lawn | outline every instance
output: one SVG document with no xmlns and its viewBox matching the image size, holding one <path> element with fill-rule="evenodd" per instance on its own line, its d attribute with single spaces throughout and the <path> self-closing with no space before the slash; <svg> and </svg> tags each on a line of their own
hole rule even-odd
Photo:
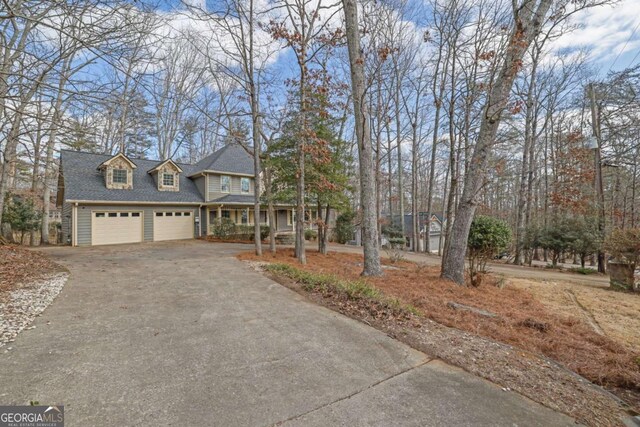
<svg viewBox="0 0 640 427">
<path fill-rule="evenodd" d="M 406 306 L 415 307 L 423 318 L 482 337 L 546 356 L 595 383 L 603 386 L 636 405 L 640 400 L 640 343 L 638 339 L 640 316 L 640 296 L 567 284 L 557 285 L 520 280 L 508 280 L 486 276 L 478 288 L 461 287 L 439 278 L 439 269 L 405 261 L 394 263 L 384 259 L 385 273 L 383 277 L 361 279 L 362 255 L 332 252 L 325 256 L 313 251 L 307 251 L 307 265 L 300 266 L 289 248 L 275 254 L 267 254 L 260 258 L 251 253 L 242 253 L 239 258 L 245 260 L 257 260 L 290 265 L 308 272 L 338 277 L 343 280 L 352 281 L 364 280 L 367 285 L 381 292 L 384 298 L 398 301 Z M 489 312 L 484 314 L 452 307 L 452 306 L 477 308 Z M 558 299 L 558 295 L 565 295 L 567 300 Z"/>
</svg>

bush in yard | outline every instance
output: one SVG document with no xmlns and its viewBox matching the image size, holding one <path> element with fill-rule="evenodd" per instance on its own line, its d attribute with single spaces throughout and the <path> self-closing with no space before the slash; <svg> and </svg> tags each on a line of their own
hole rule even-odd
<svg viewBox="0 0 640 427">
<path fill-rule="evenodd" d="M 469 234 L 467 255 L 469 260 L 469 264 L 471 283 L 474 287 L 479 285 L 479 278 L 478 273 L 485 272 L 487 261 L 493 258 L 499 253 L 505 250 L 508 246 L 511 240 L 511 231 L 508 225 L 504 222 L 498 219 L 487 216 L 477 216 L 472 223 Z"/>
<path fill-rule="evenodd" d="M 394 238 L 404 238 L 401 228 L 398 227 L 394 225 L 388 224 L 384 224 L 381 228 L 381 232 L 383 236 L 388 237 L 386 238 L 390 241 Z"/>
<path fill-rule="evenodd" d="M 576 239 L 575 226 L 569 218 L 562 216 L 556 216 L 550 220 L 546 227 L 542 228 L 539 238 L 539 243 L 542 248 L 547 250 L 551 253 L 552 261 L 552 267 L 556 268 L 561 256 L 561 255 L 571 249 Z"/>
<path fill-rule="evenodd" d="M 214 237 L 221 239 L 231 239 L 236 232 L 236 225 L 231 219 L 227 218 L 217 218 L 213 221 L 212 228 L 212 233 Z"/>
<path fill-rule="evenodd" d="M 261 225 L 260 228 L 260 239 L 263 240 L 267 238 L 270 234 L 270 226 L 266 225 Z"/>
<path fill-rule="evenodd" d="M 315 240 L 317 237 L 317 231 L 309 229 L 304 231 L 306 232 L 304 233 L 306 241 L 307 240 Z"/>
<path fill-rule="evenodd" d="M 20 242 L 22 245 L 25 233 L 34 231 L 40 228 L 41 214 L 35 207 L 32 199 L 24 198 L 10 194 L 6 194 L 3 216 L 3 221 L 9 224 L 13 231 L 17 231 L 21 233 Z"/>
<path fill-rule="evenodd" d="M 587 257 L 596 252 L 601 248 L 603 242 L 602 242 L 597 229 L 597 218 L 581 218 L 573 221 L 573 239 L 571 243 L 571 249 L 579 256 L 582 269 L 585 269 L 585 262 Z"/>
<path fill-rule="evenodd" d="M 343 244 L 353 239 L 354 229 L 353 222 L 355 218 L 355 214 L 352 212 L 343 212 L 338 216 L 336 220 L 336 224 L 335 233 L 337 242 Z"/>
<path fill-rule="evenodd" d="M 616 261 L 637 265 L 640 263 L 640 228 L 631 228 L 629 229 L 614 229 L 605 242 L 605 250 L 611 254 Z"/>
</svg>

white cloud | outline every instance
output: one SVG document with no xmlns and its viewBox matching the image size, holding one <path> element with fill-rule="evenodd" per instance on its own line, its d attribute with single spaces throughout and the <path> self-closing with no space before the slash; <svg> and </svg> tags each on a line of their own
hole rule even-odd
<svg viewBox="0 0 640 427">
<path fill-rule="evenodd" d="M 629 57 L 626 62 L 622 60 L 625 54 L 635 53 L 640 47 L 640 14 L 638 0 L 623 0 L 613 5 L 605 5 L 587 9 L 578 13 L 573 17 L 571 22 L 579 26 L 576 30 L 566 34 L 553 42 L 552 49 L 556 51 L 570 49 L 591 49 L 591 59 L 595 62 L 607 67 L 618 57 L 614 68 L 620 68 L 628 66 Z"/>
</svg>

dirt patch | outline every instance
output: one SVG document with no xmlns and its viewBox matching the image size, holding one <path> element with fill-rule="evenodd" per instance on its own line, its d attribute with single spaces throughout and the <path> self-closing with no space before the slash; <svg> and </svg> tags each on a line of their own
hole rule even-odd
<svg viewBox="0 0 640 427">
<path fill-rule="evenodd" d="M 0 245 L 0 296 L 5 292 L 14 290 L 27 285 L 32 282 L 43 278 L 54 273 L 67 271 L 63 267 L 53 262 L 43 254 L 39 252 L 25 249 L 11 245 Z"/>
<path fill-rule="evenodd" d="M 501 289 L 495 285 L 495 280 L 488 275 L 479 288 L 463 288 L 440 279 L 438 268 L 417 265 L 409 262 L 394 263 L 394 269 L 386 269 L 384 277 L 364 279 L 371 285 L 385 293 L 419 309 L 422 315 L 410 320 L 421 326 L 407 329 L 407 323 L 382 322 L 383 329 L 391 331 L 401 328 L 394 334 L 424 351 L 519 392 L 550 407 L 558 409 L 588 424 L 614 424 L 620 421 L 615 415 L 607 415 L 621 412 L 621 406 L 605 393 L 594 391 L 594 387 L 564 367 L 608 388 L 635 405 L 640 401 L 640 367 L 637 362 L 640 353 L 608 337 L 599 334 L 582 318 L 555 312 L 536 298 L 532 292 L 508 284 Z M 357 280 L 362 268 L 362 255 L 334 253 L 324 256 L 308 250 L 306 271 L 338 275 L 346 279 Z M 370 308 L 352 307 L 346 303 L 323 297 L 324 303 L 355 317 L 379 321 L 378 317 L 370 315 Z M 277 255 L 266 254 L 258 260 L 284 263 L 299 267 L 291 250 L 281 250 Z M 495 313 L 496 316 L 484 316 L 469 310 L 459 310 L 451 307 L 450 302 Z M 243 253 L 238 258 L 248 260 L 259 259 L 252 253 Z"/>
</svg>

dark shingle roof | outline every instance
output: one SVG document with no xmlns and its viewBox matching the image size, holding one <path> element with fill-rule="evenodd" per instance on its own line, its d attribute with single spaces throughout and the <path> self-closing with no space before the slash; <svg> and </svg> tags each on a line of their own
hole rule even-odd
<svg viewBox="0 0 640 427">
<path fill-rule="evenodd" d="M 254 174 L 254 165 L 252 155 L 246 151 L 243 147 L 237 144 L 229 144 L 201 160 L 193 166 L 193 173 L 209 170 L 233 173 L 252 175 Z"/>
<path fill-rule="evenodd" d="M 212 202 L 219 203 L 230 203 L 249 204 L 253 204 L 255 200 L 253 195 L 243 195 L 229 194 L 210 201 Z"/>
<path fill-rule="evenodd" d="M 110 189 L 106 188 L 103 174 L 96 168 L 102 163 L 114 156 L 64 150 L 61 150 L 61 163 L 64 182 L 65 200 L 76 200 L 138 202 L 192 202 L 196 203 L 203 202 L 203 198 L 200 194 L 194 182 L 186 176 L 195 172 L 194 166 L 185 164 L 179 164 L 183 171 L 179 178 L 180 191 L 159 191 L 153 177 L 146 172 L 158 164 L 158 160 L 131 159 L 138 167 L 133 170 L 133 189 L 128 190 Z"/>
</svg>

